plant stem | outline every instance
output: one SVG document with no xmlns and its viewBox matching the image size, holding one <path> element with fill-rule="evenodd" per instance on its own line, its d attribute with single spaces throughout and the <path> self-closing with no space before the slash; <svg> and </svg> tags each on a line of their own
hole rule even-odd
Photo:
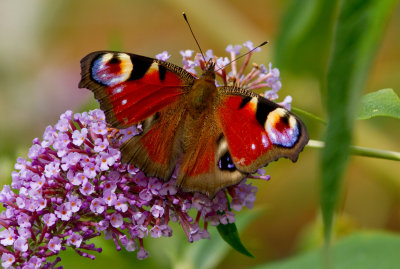
<svg viewBox="0 0 400 269">
<path fill-rule="evenodd" d="M 383 150 L 369 148 L 357 146 L 350 146 L 351 154 L 356 155 L 370 157 L 385 159 L 390 160 L 400 161 L 400 152 L 398 152 Z M 307 147 L 320 149 L 324 148 L 325 144 L 323 141 L 313 140 L 309 140 Z"/>
<path fill-rule="evenodd" d="M 323 119 L 311 113 L 301 109 L 294 107 L 292 107 L 291 110 L 294 113 L 298 115 L 301 115 L 317 121 L 321 123 L 326 125 L 326 121 Z"/>
</svg>

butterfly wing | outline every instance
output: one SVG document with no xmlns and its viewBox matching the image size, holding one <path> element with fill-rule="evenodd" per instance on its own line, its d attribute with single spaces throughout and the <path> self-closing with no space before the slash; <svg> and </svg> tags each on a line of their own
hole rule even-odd
<svg viewBox="0 0 400 269">
<path fill-rule="evenodd" d="M 217 192 L 221 189 L 228 186 L 233 185 L 241 181 L 247 174 L 237 170 L 231 161 L 230 158 L 226 140 L 223 134 L 222 129 L 217 119 L 213 113 L 202 114 L 202 118 L 195 122 L 198 126 L 191 126 L 191 129 L 199 130 L 193 135 L 187 137 L 185 152 L 180 162 L 176 184 L 182 189 L 189 191 L 196 191 L 204 193 L 210 197 L 214 197 Z"/>
<path fill-rule="evenodd" d="M 233 87 L 220 87 L 218 92 L 219 96 L 219 104 L 216 113 L 228 145 L 230 155 L 237 169 L 245 173 L 254 173 L 259 168 L 264 166 L 268 163 L 282 157 L 290 158 L 294 163 L 308 141 L 308 136 L 306 128 L 300 119 L 281 106 L 257 94 L 241 89 Z"/>
<path fill-rule="evenodd" d="M 121 146 L 122 162 L 130 163 L 141 169 L 149 176 L 155 176 L 165 179 L 169 179 L 175 167 L 177 158 L 180 154 L 179 139 L 179 125 L 182 112 L 182 96 L 189 91 L 195 79 L 192 75 L 183 69 L 170 63 L 138 55 L 120 52 L 106 51 L 97 51 L 89 54 L 81 60 L 81 74 L 82 78 L 79 84 L 80 88 L 87 88 L 94 92 L 95 98 L 99 101 L 101 109 L 105 112 L 107 122 L 116 128 L 125 128 L 143 121 L 143 132 L 139 135 L 131 138 Z"/>
<path fill-rule="evenodd" d="M 89 54 L 81 60 L 81 80 L 79 84 L 79 88 L 87 88 L 94 92 L 95 98 L 99 101 L 101 110 L 105 111 L 107 122 L 116 128 L 125 128 L 140 122 L 178 100 L 180 96 L 189 90 L 195 79 L 192 75 L 183 69 L 170 63 L 138 55 L 120 52 L 106 51 L 97 51 Z"/>
<path fill-rule="evenodd" d="M 163 109 L 147 119 L 143 123 L 143 132 L 140 134 L 131 138 L 122 144 L 120 148 L 122 155 L 122 163 L 130 163 L 141 169 L 148 176 L 154 176 L 166 180 L 170 179 L 176 166 L 178 159 L 183 153 L 181 145 L 183 121 L 186 109 L 182 109 L 180 102 L 176 102 Z"/>
</svg>

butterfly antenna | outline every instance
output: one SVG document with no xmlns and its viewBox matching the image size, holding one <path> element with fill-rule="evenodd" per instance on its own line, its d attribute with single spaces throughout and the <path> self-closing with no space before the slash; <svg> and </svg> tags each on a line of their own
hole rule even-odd
<svg viewBox="0 0 400 269">
<path fill-rule="evenodd" d="M 189 22 L 185 13 L 184 11 L 182 14 L 188 26 L 195 41 L 201 53 L 202 57 L 205 63 L 206 62 L 207 62 L 205 58 L 204 54 L 196 38 Z"/>
<path fill-rule="evenodd" d="M 263 42 L 259 45 L 255 47 L 249 51 L 247 53 L 243 54 L 231 61 L 227 64 L 217 70 L 216 71 L 216 72 L 220 70 L 225 68 L 227 66 L 241 58 L 247 55 L 252 52 L 258 48 L 263 46 L 267 44 L 268 42 L 269 41 L 265 41 Z"/>
</svg>

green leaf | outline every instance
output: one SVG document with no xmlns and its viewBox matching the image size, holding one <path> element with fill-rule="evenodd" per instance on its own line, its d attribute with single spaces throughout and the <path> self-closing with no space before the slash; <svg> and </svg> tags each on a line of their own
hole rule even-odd
<svg viewBox="0 0 400 269">
<path fill-rule="evenodd" d="M 392 89 L 384 89 L 364 95 L 361 100 L 360 111 L 359 109 L 358 119 L 367 119 L 378 116 L 382 116 L 391 117 L 395 118 L 400 119 L 400 99 Z"/>
<path fill-rule="evenodd" d="M 336 243 L 332 248 L 332 268 L 337 269 L 357 269 L 398 268 L 399 262 L 400 236 L 397 234 L 370 232 L 362 232 L 344 238 Z M 324 253 L 324 249 L 320 248 L 283 261 L 262 265 L 253 268 L 256 269 L 307 269 L 314 268 L 312 269 L 324 268 L 321 263 Z"/>
<path fill-rule="evenodd" d="M 254 257 L 244 246 L 241 241 L 239 237 L 239 236 L 235 223 L 229 223 L 227 224 L 221 224 L 217 226 L 217 229 L 219 233 L 224 240 L 226 242 L 233 248 L 239 252 L 245 255 L 250 257 Z"/>
<path fill-rule="evenodd" d="M 275 56 L 274 63 L 282 70 L 290 70 L 295 73 L 304 72 L 314 74 L 317 78 L 322 79 L 325 74 L 328 61 L 332 37 L 334 18 L 337 8 L 338 0 L 323 1 L 325 0 L 294 0 L 287 11 L 281 24 L 282 25 L 275 49 Z"/>
<path fill-rule="evenodd" d="M 173 262 L 173 268 L 188 268 L 205 269 L 216 268 L 217 266 L 226 255 L 231 248 L 219 235 L 217 229 L 209 226 L 210 240 L 201 240 L 185 247 L 185 251 L 180 253 L 180 260 Z M 266 210 L 262 208 L 254 208 L 252 209 L 241 212 L 236 215 L 236 224 L 239 230 L 239 232 L 244 229 L 257 217 Z"/>
<path fill-rule="evenodd" d="M 327 80 L 327 100 L 328 122 L 325 138 L 326 144 L 322 154 L 321 170 L 322 174 L 321 205 L 325 231 L 325 237 L 329 243 L 335 208 L 339 198 L 340 184 L 348 161 L 349 149 L 352 138 L 353 124 L 358 111 L 359 103 L 364 86 L 366 77 L 368 73 L 388 17 L 396 1 L 392 0 L 343 0 L 341 4 L 338 20 L 334 37 L 332 58 L 328 69 Z"/>
</svg>

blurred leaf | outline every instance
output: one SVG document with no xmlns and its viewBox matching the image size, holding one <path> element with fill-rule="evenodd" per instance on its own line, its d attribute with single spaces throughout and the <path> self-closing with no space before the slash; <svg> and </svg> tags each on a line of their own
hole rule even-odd
<svg viewBox="0 0 400 269">
<path fill-rule="evenodd" d="M 332 269 L 357 269 L 398 268 L 399 262 L 400 236 L 396 234 L 369 232 L 364 232 L 351 235 L 339 241 L 332 248 Z M 254 269 L 311 269 L 323 268 L 321 263 L 323 251 L 321 248 L 284 261 L 254 267 Z"/>
<path fill-rule="evenodd" d="M 91 110 L 98 109 L 100 109 L 99 104 L 95 99 L 96 98 L 90 98 L 90 100 L 89 101 L 84 103 L 78 110 L 78 112 L 82 113 L 83 112 L 87 112 Z"/>
<path fill-rule="evenodd" d="M 400 99 L 392 89 L 383 89 L 381 90 L 364 95 L 361 100 L 360 110 L 358 115 L 358 119 L 367 119 L 378 116 L 384 116 L 396 118 L 400 119 Z"/>
<path fill-rule="evenodd" d="M 190 247 L 187 247 L 185 252 L 181 254 L 181 260 L 179 264 L 174 264 L 174 268 L 185 268 L 179 265 L 184 265 L 188 267 L 199 269 L 204 269 L 215 268 L 224 258 L 228 252 L 231 248 L 219 235 L 217 229 L 211 226 L 208 230 L 209 230 L 211 240 L 201 240 L 190 245 Z M 265 210 L 260 208 L 258 209 L 254 209 L 243 211 L 236 215 L 236 224 L 239 229 L 239 232 L 243 230 L 258 216 Z"/>
<path fill-rule="evenodd" d="M 337 0 L 328 1 L 320 0 L 293 0 L 291 5 L 286 13 L 282 23 L 282 27 L 277 41 L 275 55 L 275 63 L 282 70 L 287 69 L 297 74 L 300 72 L 306 72 L 311 73 L 321 80 L 322 80 L 325 74 L 330 52 L 333 28 L 334 18 L 337 8 Z"/>
<path fill-rule="evenodd" d="M 235 223 L 230 223 L 226 224 L 221 224 L 217 226 L 217 229 L 219 233 L 223 240 L 227 243 L 233 248 L 239 252 L 245 255 L 250 257 L 254 257 L 245 247 L 240 240 L 236 225 Z"/>
<path fill-rule="evenodd" d="M 348 160 L 349 148 L 352 137 L 353 123 L 357 114 L 359 102 L 364 86 L 365 80 L 389 14 L 396 0 L 344 0 L 341 5 L 334 38 L 332 59 L 328 70 L 327 83 L 327 97 L 328 124 L 325 137 L 326 145 L 323 151 L 321 167 L 322 174 L 321 206 L 325 229 L 325 237 L 329 242 L 334 212 L 339 197 L 340 183 Z"/>
<path fill-rule="evenodd" d="M 109 50 L 118 51 L 123 51 L 124 46 L 123 45 L 123 41 L 122 34 L 118 31 L 115 30 L 109 34 L 108 43 L 108 48 Z"/>
</svg>

